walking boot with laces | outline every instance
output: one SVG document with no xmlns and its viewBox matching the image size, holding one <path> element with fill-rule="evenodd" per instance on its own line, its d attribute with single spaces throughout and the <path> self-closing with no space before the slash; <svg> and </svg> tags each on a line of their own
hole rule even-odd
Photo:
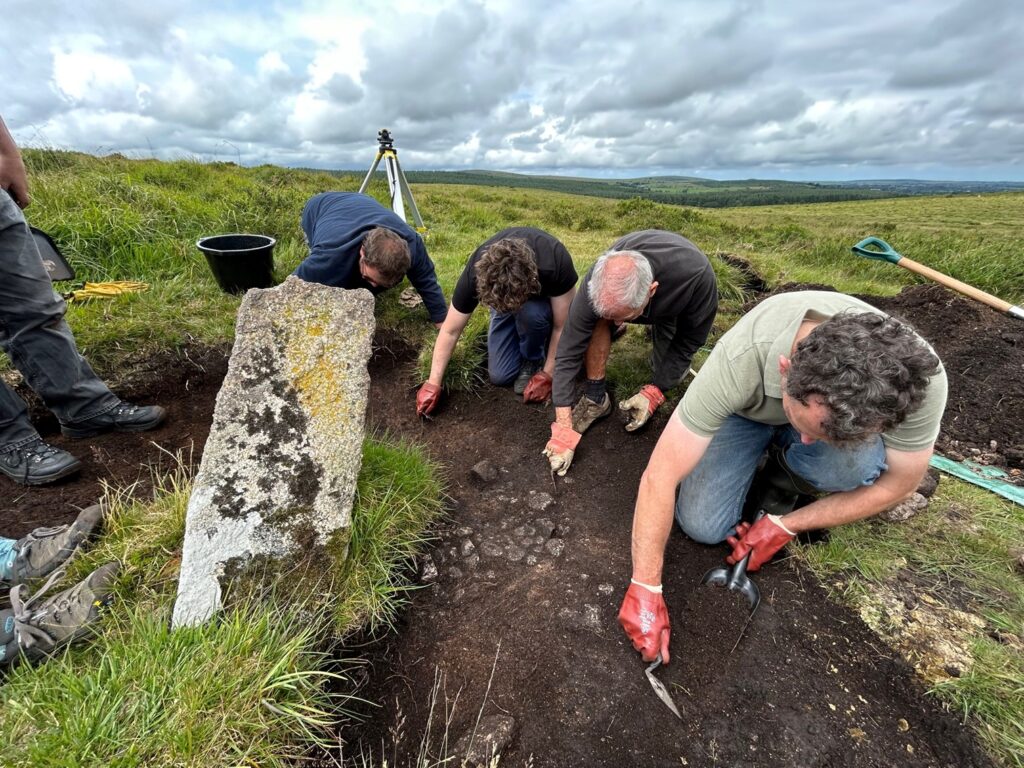
<svg viewBox="0 0 1024 768">
<path fill-rule="evenodd" d="M 582 434 L 596 421 L 609 415 L 612 411 L 612 402 L 609 394 L 605 392 L 603 398 L 600 402 L 595 402 L 583 394 L 572 409 L 572 418 L 573 428 L 577 433 Z"/>
<path fill-rule="evenodd" d="M 21 659 L 36 661 L 49 655 L 87 634 L 99 616 L 102 609 L 110 603 L 119 565 L 113 562 L 100 567 L 79 583 L 45 600 L 40 599 L 63 574 L 63 569 L 56 570 L 41 588 L 28 598 L 24 596 L 25 585 L 19 585 L 10 590 L 11 609 L 0 611 L 0 665 L 10 665 Z"/>
<path fill-rule="evenodd" d="M 0 451 L 0 473 L 23 485 L 31 486 L 47 484 L 68 476 L 79 471 L 82 465 L 80 461 L 66 451 L 49 445 L 40 438 L 15 448 L 8 448 Z"/>
<path fill-rule="evenodd" d="M 13 586 L 48 575 L 65 563 L 80 546 L 87 541 L 103 517 L 105 510 L 102 504 L 96 504 L 82 510 L 73 523 L 57 527 L 38 528 L 16 542 L 6 568 L 0 570 L 0 574 L 7 574 L 3 580 Z"/>
<path fill-rule="evenodd" d="M 61 432 L 65 436 L 77 439 L 93 437 L 109 431 L 122 432 L 138 432 L 147 431 L 160 425 L 166 417 L 166 410 L 159 406 L 140 406 L 121 401 L 115 408 L 85 420 L 61 425 Z"/>
</svg>

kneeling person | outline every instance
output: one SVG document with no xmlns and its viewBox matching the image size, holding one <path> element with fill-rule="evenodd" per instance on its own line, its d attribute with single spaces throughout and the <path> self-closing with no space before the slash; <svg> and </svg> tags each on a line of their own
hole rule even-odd
<svg viewBox="0 0 1024 768">
<path fill-rule="evenodd" d="M 772 296 L 747 313 L 722 337 L 688 389 L 656 445 L 640 483 L 633 520 L 633 575 L 618 617 L 633 644 L 646 660 L 669 659 L 669 614 L 661 593 L 663 557 L 673 518 L 692 539 L 709 545 L 725 541 L 733 548 L 727 560 L 734 564 L 749 554 L 747 571 L 756 571 L 798 533 L 850 523 L 884 511 L 913 493 L 927 470 L 946 402 L 947 378 L 938 357 L 913 329 L 855 298 L 832 292 L 806 291 Z M 740 522 L 743 505 L 759 462 L 766 451 L 798 492 L 827 495 L 795 511 L 768 514 L 752 525 Z"/>
<path fill-rule="evenodd" d="M 611 414 L 612 402 L 606 390 L 605 372 L 613 335 L 628 322 L 650 326 L 653 343 L 651 383 L 619 405 L 629 418 L 626 430 L 633 431 L 643 426 L 665 398 L 663 392 L 679 384 L 689 369 L 692 357 L 708 338 L 718 308 L 716 276 L 706 255 L 685 237 L 668 231 L 646 230 L 629 234 L 615 242 L 585 275 L 570 310 L 566 328 L 558 348 L 553 388 L 556 421 L 552 425 L 552 436 L 544 450 L 553 471 L 565 476 L 582 434 L 598 419 Z M 587 379 L 585 392 L 573 406 L 575 379 L 582 365 Z"/>
<path fill-rule="evenodd" d="M 306 259 L 295 269 L 294 274 L 305 281 L 349 289 L 364 288 L 376 295 L 399 283 L 406 274 L 423 300 L 432 322 L 439 328 L 445 316 L 446 304 L 431 261 L 420 235 L 397 215 L 366 194 L 346 192 L 325 192 L 312 197 L 303 208 L 301 223 L 310 252 Z"/>
<path fill-rule="evenodd" d="M 499 386 L 513 385 L 514 393 L 524 396 L 524 402 L 543 402 L 550 396 L 555 354 L 575 291 L 577 275 L 569 252 L 558 239 L 540 229 L 525 227 L 514 227 L 501 231 L 477 248 L 468 261 L 454 289 L 452 303 L 434 346 L 430 375 L 417 394 L 417 414 L 430 414 L 438 402 L 443 376 L 458 340 L 478 304 L 483 303 L 491 309 L 488 330 L 488 367 L 491 382 Z"/>
</svg>

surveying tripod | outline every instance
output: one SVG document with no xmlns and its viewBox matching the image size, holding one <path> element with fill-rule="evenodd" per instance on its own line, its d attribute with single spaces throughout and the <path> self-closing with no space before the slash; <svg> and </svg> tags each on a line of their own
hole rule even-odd
<svg viewBox="0 0 1024 768">
<path fill-rule="evenodd" d="M 381 129 L 378 134 L 379 147 L 372 165 L 361 185 L 358 193 L 365 193 L 370 181 L 380 162 L 383 158 L 389 187 L 392 210 L 405 221 L 407 221 L 403 201 L 403 197 L 407 200 L 417 232 L 423 233 L 426 229 L 413 197 L 412 193 L 398 160 L 397 151 L 393 145 L 393 140 L 388 129 Z"/>
</svg>

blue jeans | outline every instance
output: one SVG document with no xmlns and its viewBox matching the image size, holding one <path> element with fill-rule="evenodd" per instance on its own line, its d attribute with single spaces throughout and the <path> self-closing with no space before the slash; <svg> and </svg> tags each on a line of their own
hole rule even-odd
<svg viewBox="0 0 1024 768">
<path fill-rule="evenodd" d="M 789 468 L 821 492 L 829 493 L 847 491 L 873 483 L 886 468 L 884 447 L 880 435 L 850 447 L 839 447 L 820 441 L 807 445 L 801 443 L 799 433 L 788 425 L 775 426 L 763 424 L 734 415 L 728 418 L 713 438 L 701 460 L 680 486 L 675 509 L 676 520 L 685 533 L 696 541 L 709 544 L 719 543 L 732 534 L 741 516 L 743 505 L 762 455 L 772 443 L 782 448 Z"/>
<path fill-rule="evenodd" d="M 106 412 L 117 406 L 119 401 L 96 375 L 78 351 L 71 331 L 64 320 L 66 305 L 54 290 L 23 214 L 7 193 L 0 189 L 0 344 L 29 386 L 39 395 L 61 423 L 72 424 Z M 25 402 L 5 383 L 0 380 L 0 452 L 27 444 L 40 437 L 29 421 Z"/>
<path fill-rule="evenodd" d="M 525 359 L 541 363 L 545 358 L 553 324 L 553 317 L 550 300 L 546 298 L 529 299 L 517 312 L 499 314 L 491 309 L 488 333 L 488 368 L 491 382 L 498 386 L 505 386 L 514 382 Z"/>
</svg>

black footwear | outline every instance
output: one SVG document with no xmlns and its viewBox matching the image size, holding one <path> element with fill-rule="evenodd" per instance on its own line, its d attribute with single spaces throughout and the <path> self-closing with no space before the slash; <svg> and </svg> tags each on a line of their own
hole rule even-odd
<svg viewBox="0 0 1024 768">
<path fill-rule="evenodd" d="M 13 637 L 7 643 L 0 663 L 12 663 L 20 656 L 30 661 L 38 660 L 85 635 L 99 616 L 101 609 L 110 603 L 119 565 L 112 562 L 100 567 L 79 583 L 41 602 L 40 598 L 63 574 L 63 570 L 56 571 L 38 591 L 29 597 L 23 597 L 24 584 L 11 589 L 11 611 L 6 623 L 13 620 Z"/>
<path fill-rule="evenodd" d="M 104 507 L 99 503 L 82 510 L 73 524 L 47 528 L 38 528 L 16 542 L 13 549 L 14 557 L 9 576 L 7 581 L 13 586 L 35 579 L 45 577 L 67 561 L 79 546 L 87 540 L 104 515 Z"/>
<path fill-rule="evenodd" d="M 39 438 L 17 448 L 7 449 L 0 453 L 0 471 L 16 482 L 30 486 L 47 484 L 75 473 L 81 469 L 81 462 L 69 453 L 61 449 L 49 445 Z"/>
<path fill-rule="evenodd" d="M 543 368 L 543 360 L 524 360 L 513 385 L 513 392 L 517 395 L 523 394 L 531 378 Z"/>
<path fill-rule="evenodd" d="M 92 437 L 109 431 L 124 432 L 141 432 L 155 428 L 163 422 L 166 416 L 166 410 L 159 406 L 139 406 L 121 401 L 115 408 L 86 420 L 69 424 L 61 424 L 61 431 L 64 436 L 78 439 Z"/>
</svg>

